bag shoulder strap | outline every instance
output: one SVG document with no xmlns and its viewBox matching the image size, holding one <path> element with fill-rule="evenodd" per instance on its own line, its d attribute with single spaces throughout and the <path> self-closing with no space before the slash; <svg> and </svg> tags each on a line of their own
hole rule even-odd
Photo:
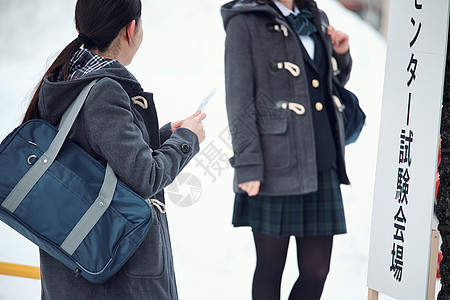
<svg viewBox="0 0 450 300">
<path fill-rule="evenodd" d="M 321 27 L 323 33 L 325 37 L 325 40 L 328 42 L 332 52 L 333 52 L 333 45 L 332 45 L 330 36 L 328 34 L 327 29 L 330 24 L 329 23 L 328 17 L 326 15 L 324 11 L 320 10 L 319 13 L 320 13 Z M 338 78 L 337 77 L 340 73 L 339 67 L 335 58 L 331 54 L 331 60 L 332 68 L 333 72 L 332 81 L 338 84 L 341 84 Z"/>
<path fill-rule="evenodd" d="M 327 17 L 324 11 L 320 10 L 319 11 L 321 21 L 321 25 L 325 27 L 321 29 L 324 30 L 322 31 L 326 32 L 326 28 L 329 26 L 329 22 Z"/>
<path fill-rule="evenodd" d="M 58 132 L 54 139 L 47 150 L 35 163 L 16 185 L 11 192 L 3 202 L 2 207 L 13 213 L 33 187 L 42 176 L 48 169 L 54 161 L 62 146 L 81 108 L 84 103 L 89 92 L 92 87 L 97 81 L 97 80 L 91 82 L 86 86 L 82 90 L 63 115 Z"/>
<path fill-rule="evenodd" d="M 98 79 L 85 86 L 63 115 L 60 124 L 58 132 L 54 139 L 47 150 L 36 162 L 17 184 L 3 202 L 1 206 L 13 214 L 14 212 L 37 182 L 49 168 L 56 158 L 63 144 L 91 89 L 96 83 Z M 98 196 L 94 202 L 71 231 L 60 247 L 70 255 L 72 255 L 87 235 L 99 220 L 111 203 L 117 184 L 117 177 L 108 163 L 107 165 L 104 180 Z"/>
</svg>

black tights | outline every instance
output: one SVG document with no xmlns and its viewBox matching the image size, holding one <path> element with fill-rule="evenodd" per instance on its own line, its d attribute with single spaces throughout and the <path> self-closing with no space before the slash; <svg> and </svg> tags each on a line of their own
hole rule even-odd
<svg viewBox="0 0 450 300">
<path fill-rule="evenodd" d="M 298 266 L 300 274 L 290 293 L 289 300 L 311 300 L 320 299 L 326 278 L 329 270 L 333 238 L 332 236 L 323 236 L 315 237 L 312 236 L 308 237 L 296 237 Z M 257 263 L 253 281 L 252 294 L 254 300 L 271 300 L 280 299 L 280 288 L 282 275 L 285 265 L 289 241 L 289 237 L 274 238 L 260 233 L 253 233 L 254 237 L 257 255 Z"/>
</svg>

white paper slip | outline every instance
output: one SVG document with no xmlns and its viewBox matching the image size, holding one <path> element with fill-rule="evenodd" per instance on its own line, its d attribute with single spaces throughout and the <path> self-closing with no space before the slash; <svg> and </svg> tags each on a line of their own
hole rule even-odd
<svg viewBox="0 0 450 300">
<path fill-rule="evenodd" d="M 196 112 L 201 109 L 202 113 L 206 105 L 213 96 L 215 94 L 216 90 L 215 88 L 210 94 L 205 97 L 198 107 L 196 111 Z"/>
</svg>

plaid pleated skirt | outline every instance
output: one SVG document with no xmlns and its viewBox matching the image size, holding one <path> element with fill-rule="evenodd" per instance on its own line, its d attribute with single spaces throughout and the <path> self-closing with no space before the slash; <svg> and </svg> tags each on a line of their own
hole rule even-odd
<svg viewBox="0 0 450 300">
<path fill-rule="evenodd" d="M 346 233 L 346 224 L 338 174 L 335 169 L 331 169 L 318 173 L 318 188 L 317 192 L 302 195 L 278 196 L 270 196 L 258 195 L 250 198 L 247 194 L 236 193 L 232 223 L 235 227 L 244 226 L 250 226 L 253 231 L 274 237 L 291 236 L 301 237 L 306 236 L 327 236 Z"/>
</svg>

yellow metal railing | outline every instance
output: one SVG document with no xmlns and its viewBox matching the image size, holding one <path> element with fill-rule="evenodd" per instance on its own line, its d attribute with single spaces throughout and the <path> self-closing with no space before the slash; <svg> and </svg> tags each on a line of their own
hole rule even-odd
<svg viewBox="0 0 450 300">
<path fill-rule="evenodd" d="M 35 279 L 40 279 L 40 268 L 38 267 L 30 266 L 15 264 L 10 263 L 0 262 L 0 275 L 6 275 L 20 277 Z"/>
</svg>

